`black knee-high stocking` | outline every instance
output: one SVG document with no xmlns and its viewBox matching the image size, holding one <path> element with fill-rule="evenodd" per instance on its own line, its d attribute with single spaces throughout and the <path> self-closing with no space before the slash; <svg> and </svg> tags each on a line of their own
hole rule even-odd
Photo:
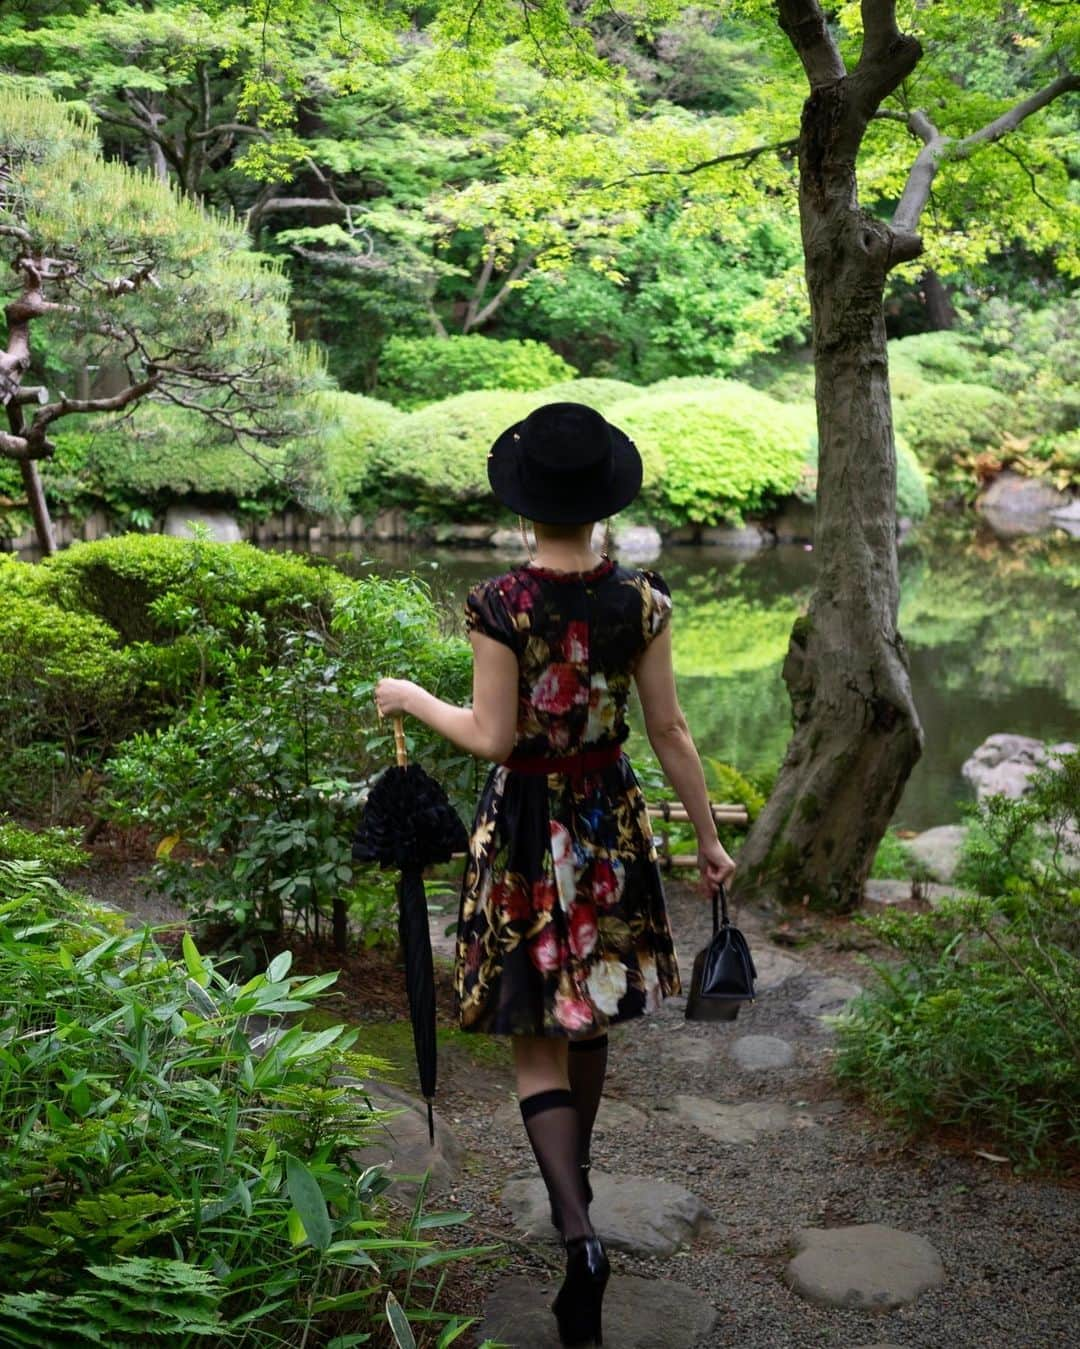
<svg viewBox="0 0 1080 1349">
<path fill-rule="evenodd" d="M 579 1161 L 587 1173 L 591 1159 L 591 1138 L 605 1083 L 608 1055 L 608 1037 L 606 1034 L 588 1039 L 571 1041 L 568 1046 L 568 1074 L 570 1090 L 579 1119 L 581 1151 Z"/>
<path fill-rule="evenodd" d="M 532 1147 L 551 1200 L 553 1213 L 558 1215 L 560 1228 L 566 1240 L 594 1234 L 589 1219 L 583 1174 L 580 1167 L 580 1129 L 578 1115 L 571 1092 L 565 1089 L 541 1091 L 520 1100 L 520 1109 Z"/>
</svg>

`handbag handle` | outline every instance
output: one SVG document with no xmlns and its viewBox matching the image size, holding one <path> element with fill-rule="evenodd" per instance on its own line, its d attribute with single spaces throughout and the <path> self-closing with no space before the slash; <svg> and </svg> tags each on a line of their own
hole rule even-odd
<svg viewBox="0 0 1080 1349">
<path fill-rule="evenodd" d="M 712 898 L 713 936 L 717 936 L 722 927 L 726 928 L 730 926 L 730 921 L 728 912 L 726 890 L 721 882 L 713 891 Z"/>
</svg>

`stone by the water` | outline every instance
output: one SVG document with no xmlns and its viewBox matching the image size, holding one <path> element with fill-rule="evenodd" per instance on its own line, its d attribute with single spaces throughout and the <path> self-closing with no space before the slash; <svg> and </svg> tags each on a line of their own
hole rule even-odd
<svg viewBox="0 0 1080 1349">
<path fill-rule="evenodd" d="M 712 1217 L 703 1202 L 684 1187 L 658 1178 L 634 1175 L 611 1176 L 594 1169 L 590 1177 L 594 1198 L 589 1210 L 592 1224 L 607 1247 L 643 1256 L 667 1256 L 692 1239 Z M 502 1203 L 513 1215 L 516 1224 L 527 1238 L 557 1240 L 557 1234 L 550 1221 L 550 1203 L 542 1178 L 530 1175 L 511 1178 L 503 1188 Z"/>
<path fill-rule="evenodd" d="M 807 1017 L 817 1017 L 838 1013 L 853 999 L 863 992 L 861 985 L 851 981 L 832 976 L 821 978 L 814 983 L 809 993 L 794 1004 L 795 1008 Z"/>
<path fill-rule="evenodd" d="M 196 528 L 206 530 L 212 539 L 219 542 L 239 542 L 243 537 L 237 520 L 229 513 L 181 503 L 170 506 L 165 513 L 162 533 L 183 538 L 193 538 Z"/>
<path fill-rule="evenodd" d="M 731 1047 L 730 1055 L 740 1068 L 752 1071 L 786 1068 L 794 1062 L 795 1054 L 794 1047 L 788 1042 L 778 1037 L 759 1035 L 746 1035 L 735 1041 Z"/>
<path fill-rule="evenodd" d="M 916 860 L 925 868 L 933 880 L 946 883 L 953 879 L 964 842 L 968 833 L 968 826 L 952 824 L 927 829 L 905 842 L 905 846 Z"/>
<path fill-rule="evenodd" d="M 980 801 L 991 795 L 999 794 L 1018 800 L 1027 790 L 1031 776 L 1038 768 L 1077 748 L 1070 741 L 1049 745 L 1031 737 L 1006 733 L 997 733 L 987 738 L 962 765 L 961 773 L 973 786 Z"/>
<path fill-rule="evenodd" d="M 714 1141 L 727 1144 L 740 1144 L 753 1142 L 761 1135 L 777 1132 L 793 1126 L 795 1117 L 792 1107 L 782 1102 L 745 1102 L 737 1104 L 724 1104 L 707 1098 L 681 1094 L 674 1097 L 673 1112 L 677 1118 L 699 1129 Z"/>
<path fill-rule="evenodd" d="M 616 1349 L 693 1349 L 711 1333 L 717 1321 L 717 1311 L 701 1293 L 672 1279 L 655 1280 L 616 1274 L 610 1279 L 603 1303 L 604 1342 Z M 486 1301 L 480 1336 L 517 1349 L 561 1349 L 551 1305 L 558 1287 L 516 1276 L 499 1285 Z"/>
<path fill-rule="evenodd" d="M 829 1229 L 806 1229 L 797 1233 L 794 1240 L 796 1253 L 785 1269 L 785 1281 L 797 1294 L 822 1305 L 884 1312 L 909 1303 L 925 1291 L 941 1284 L 945 1276 L 940 1256 L 924 1237 L 876 1224 L 862 1224 Z"/>
</svg>

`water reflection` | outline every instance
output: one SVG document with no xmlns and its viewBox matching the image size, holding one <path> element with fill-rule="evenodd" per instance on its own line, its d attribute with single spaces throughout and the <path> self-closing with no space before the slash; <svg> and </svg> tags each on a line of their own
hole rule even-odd
<svg viewBox="0 0 1080 1349">
<path fill-rule="evenodd" d="M 1007 543 L 979 537 L 950 538 L 940 531 L 912 540 L 901 553 L 901 627 L 910 650 L 913 688 L 926 733 L 926 749 L 909 782 L 895 817 L 897 824 L 915 829 L 956 820 L 970 793 L 959 772 L 964 759 L 992 732 L 1007 731 L 1049 740 L 1080 739 L 1080 633 L 1076 603 L 1080 588 L 1080 549 L 1064 540 L 1026 538 Z M 791 714 L 780 671 L 792 622 L 807 601 L 813 581 L 814 557 L 800 547 L 776 548 L 746 558 L 711 549 L 670 548 L 656 563 L 676 595 L 675 656 L 681 696 L 702 752 L 751 772 L 770 772 L 780 761 L 788 738 Z M 349 571 L 416 572 L 426 580 L 445 610 L 448 626 L 460 626 L 460 607 L 469 585 L 509 564 L 489 551 L 425 550 L 400 545 L 335 547 L 324 549 Z"/>
</svg>

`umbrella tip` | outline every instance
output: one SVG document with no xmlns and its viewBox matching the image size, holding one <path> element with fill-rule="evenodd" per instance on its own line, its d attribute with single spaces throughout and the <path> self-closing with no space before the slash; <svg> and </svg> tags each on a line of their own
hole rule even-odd
<svg viewBox="0 0 1080 1349">
<path fill-rule="evenodd" d="M 427 1098 L 427 1112 L 429 1136 L 429 1142 L 433 1147 L 435 1142 L 435 1133 L 433 1111 L 433 1103 L 431 1098 Z"/>
</svg>

